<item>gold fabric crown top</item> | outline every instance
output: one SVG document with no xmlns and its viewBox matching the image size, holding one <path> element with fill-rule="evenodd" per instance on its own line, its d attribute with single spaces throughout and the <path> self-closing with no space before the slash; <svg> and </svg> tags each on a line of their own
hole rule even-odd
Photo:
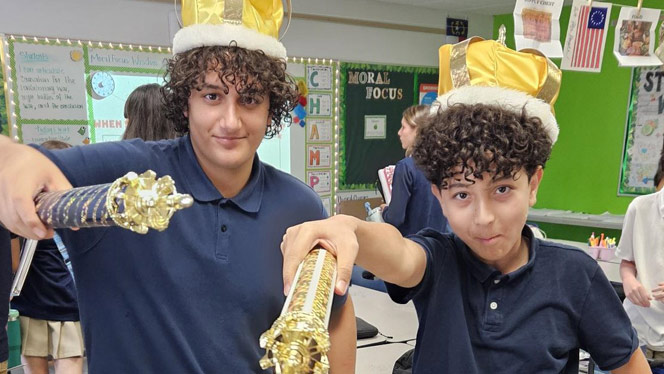
<svg viewBox="0 0 664 374">
<path fill-rule="evenodd" d="M 223 24 L 225 23 L 244 26 L 274 38 L 278 38 L 278 34 L 281 27 L 284 13 L 281 0 L 198 0 L 192 1 L 182 0 L 182 22 L 184 27 L 196 24 Z"/>
<path fill-rule="evenodd" d="M 262 50 L 266 55 L 282 59 L 286 59 L 286 49 L 278 38 L 284 15 L 282 0 L 182 0 L 182 18 L 183 28 L 176 33 L 173 42 L 173 52 L 176 54 L 200 47 L 209 46 L 228 46 L 232 45 L 251 50 Z M 286 4 L 290 7 L 290 0 L 286 0 Z"/>
<path fill-rule="evenodd" d="M 479 37 L 473 37 L 454 45 L 443 45 L 439 50 L 439 57 L 440 65 L 438 94 L 442 95 L 456 88 L 469 85 L 474 86 L 496 86 L 523 92 L 531 96 L 542 100 L 549 104 L 553 111 L 553 106 L 558 96 L 561 80 L 561 72 L 555 64 L 536 50 L 525 50 L 518 52 L 508 48 L 499 42 L 491 40 L 484 40 Z"/>
</svg>

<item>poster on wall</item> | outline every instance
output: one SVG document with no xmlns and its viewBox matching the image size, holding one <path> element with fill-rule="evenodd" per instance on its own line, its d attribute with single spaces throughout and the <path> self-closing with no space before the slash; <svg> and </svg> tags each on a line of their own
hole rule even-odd
<svg viewBox="0 0 664 374">
<path fill-rule="evenodd" d="M 5 83 L 3 70 L 3 66 L 0 66 L 0 134 L 7 136 L 11 135 L 9 126 L 10 126 L 8 119 L 7 112 L 5 92 Z M 5 54 L 0 47 L 0 53 Z M 0 38 L 0 43 L 2 43 L 1 36 Z"/>
<path fill-rule="evenodd" d="M 327 171 L 309 171 L 307 174 L 307 179 L 310 186 L 316 193 L 321 194 L 328 194 L 331 192 L 332 184 L 332 174 L 329 170 Z"/>
<path fill-rule="evenodd" d="M 341 69 L 342 108 L 340 117 L 341 125 L 339 182 L 342 190 L 373 190 L 378 176 L 378 170 L 403 158 L 404 154 L 398 135 L 403 111 L 410 106 L 420 103 L 420 99 L 425 97 L 429 91 L 423 92 L 425 83 L 437 88 L 438 74 L 435 68 L 343 63 Z"/>
<path fill-rule="evenodd" d="M 664 76 L 664 69 L 660 67 L 642 67 L 633 69 L 632 83 L 625 133 L 618 195 L 639 195 L 655 192 L 653 180 L 663 146 L 664 122 L 664 86 L 662 80 Z"/>
<path fill-rule="evenodd" d="M 639 9 L 631 7 L 621 7 L 619 16 L 615 30 L 615 34 L 613 52 L 620 66 L 655 66 L 662 65 L 662 61 L 654 54 L 655 44 L 655 31 L 660 15 L 660 10 L 644 8 Z"/>
<path fill-rule="evenodd" d="M 19 141 L 25 143 L 36 143 L 51 139 L 64 141 L 74 145 L 116 140 L 120 139 L 125 130 L 124 104 L 129 94 L 140 85 L 150 83 L 162 84 L 165 60 L 171 55 L 168 47 L 124 46 L 120 44 L 73 41 L 61 41 L 56 38 L 32 38 L 9 36 L 7 40 L 8 58 L 3 61 L 11 73 L 14 105 L 10 114 L 15 121 Z"/>
<path fill-rule="evenodd" d="M 300 93 L 297 106 L 293 113 L 297 118 L 296 123 L 304 128 L 304 151 L 305 167 L 304 174 L 305 182 L 318 194 L 326 209 L 330 214 L 334 214 L 334 207 L 332 201 L 336 200 L 337 175 L 336 166 L 338 145 L 337 128 L 339 94 L 338 90 L 339 80 L 339 63 L 332 60 L 313 58 L 293 58 L 288 65 L 289 72 L 295 72 L 294 76 Z"/>
<path fill-rule="evenodd" d="M 438 85 L 436 84 L 421 83 L 419 86 L 419 105 L 430 105 L 436 100 L 437 96 Z"/>
<path fill-rule="evenodd" d="M 539 1 L 535 0 L 517 0 L 515 6 L 513 13 L 514 21 L 514 37 L 517 50 L 528 48 L 537 49 L 550 58 L 558 58 L 563 56 L 562 47 L 560 40 L 560 27 L 559 20 L 564 1 L 560 0 Z"/>
<path fill-rule="evenodd" d="M 566 38 L 563 50 L 563 56 L 560 69 L 599 73 L 601 69 L 606 42 L 612 4 L 603 2 L 592 2 L 592 6 L 585 0 L 575 0 L 572 5 Z"/>
</svg>

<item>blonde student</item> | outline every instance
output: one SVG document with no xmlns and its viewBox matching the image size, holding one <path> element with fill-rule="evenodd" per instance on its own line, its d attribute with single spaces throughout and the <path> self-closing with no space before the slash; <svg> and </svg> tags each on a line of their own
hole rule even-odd
<svg viewBox="0 0 664 374">
<path fill-rule="evenodd" d="M 581 250 L 535 238 L 526 223 L 528 209 L 535 203 L 544 168 L 558 133 L 558 127 L 550 105 L 556 100 L 561 75 L 553 63 L 538 55 L 512 51 L 496 42 L 472 38 L 464 43 L 443 46 L 440 51 L 441 67 L 440 95 L 432 115 L 422 128 L 415 143 L 413 158 L 423 169 L 454 233 L 449 235 L 428 228 L 406 239 L 390 224 L 366 222 L 348 216 L 338 215 L 323 221 L 306 223 L 289 229 L 281 246 L 285 254 L 284 281 L 288 290 L 298 263 L 317 241 L 337 255 L 339 273 L 338 292 L 345 290 L 354 261 L 387 282 L 388 293 L 398 303 L 413 301 L 420 318 L 412 373 L 578 373 L 578 349 L 587 350 L 601 368 L 616 373 L 648 373 L 650 369 L 638 345 L 637 336 L 611 285 L 597 263 Z"/>
</svg>

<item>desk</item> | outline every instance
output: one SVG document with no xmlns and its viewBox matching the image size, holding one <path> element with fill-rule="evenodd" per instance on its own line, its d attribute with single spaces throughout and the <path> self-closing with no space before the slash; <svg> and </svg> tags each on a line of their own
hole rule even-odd
<svg viewBox="0 0 664 374">
<path fill-rule="evenodd" d="M 624 215 L 616 215 L 607 213 L 601 214 L 589 214 L 558 210 L 529 208 L 528 220 L 538 222 L 550 223 L 567 225 L 591 227 L 615 229 L 622 230 Z"/>
<path fill-rule="evenodd" d="M 621 260 L 615 257 L 608 261 L 600 260 L 598 259 L 597 261 L 600 267 L 604 272 L 608 279 L 613 282 L 622 283 L 622 281 L 620 276 L 619 267 Z M 587 243 L 578 242 L 566 240 L 558 239 L 546 239 L 546 240 L 579 248 L 588 254 L 588 247 Z"/>
<path fill-rule="evenodd" d="M 377 327 L 379 332 L 387 342 L 398 342 L 415 339 L 417 334 L 418 322 L 416 311 L 412 302 L 405 304 L 399 304 L 392 301 L 387 293 L 382 292 L 367 288 L 358 286 L 352 286 L 349 290 L 355 309 L 355 314 L 369 323 Z M 364 346 L 372 343 L 370 339 L 358 340 L 358 347 Z"/>
<path fill-rule="evenodd" d="M 356 374 L 387 374 L 392 373 L 395 361 L 404 353 L 413 348 L 413 346 L 401 343 L 393 343 L 363 348 L 357 350 L 356 369 Z"/>
</svg>

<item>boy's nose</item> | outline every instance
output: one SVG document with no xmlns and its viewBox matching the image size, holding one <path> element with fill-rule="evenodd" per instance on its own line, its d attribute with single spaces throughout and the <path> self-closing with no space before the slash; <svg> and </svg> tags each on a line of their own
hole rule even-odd
<svg viewBox="0 0 664 374">
<path fill-rule="evenodd" d="M 474 220 L 476 225 L 485 226 L 490 224 L 495 220 L 495 216 L 491 208 L 490 204 L 481 201 L 477 203 L 475 211 L 475 215 Z"/>
<path fill-rule="evenodd" d="M 226 129 L 231 130 L 239 128 L 241 122 L 239 116 L 239 111 L 235 103 L 228 103 L 227 105 L 223 105 L 220 109 L 221 111 L 221 115 L 219 119 L 219 125 Z"/>
</svg>

